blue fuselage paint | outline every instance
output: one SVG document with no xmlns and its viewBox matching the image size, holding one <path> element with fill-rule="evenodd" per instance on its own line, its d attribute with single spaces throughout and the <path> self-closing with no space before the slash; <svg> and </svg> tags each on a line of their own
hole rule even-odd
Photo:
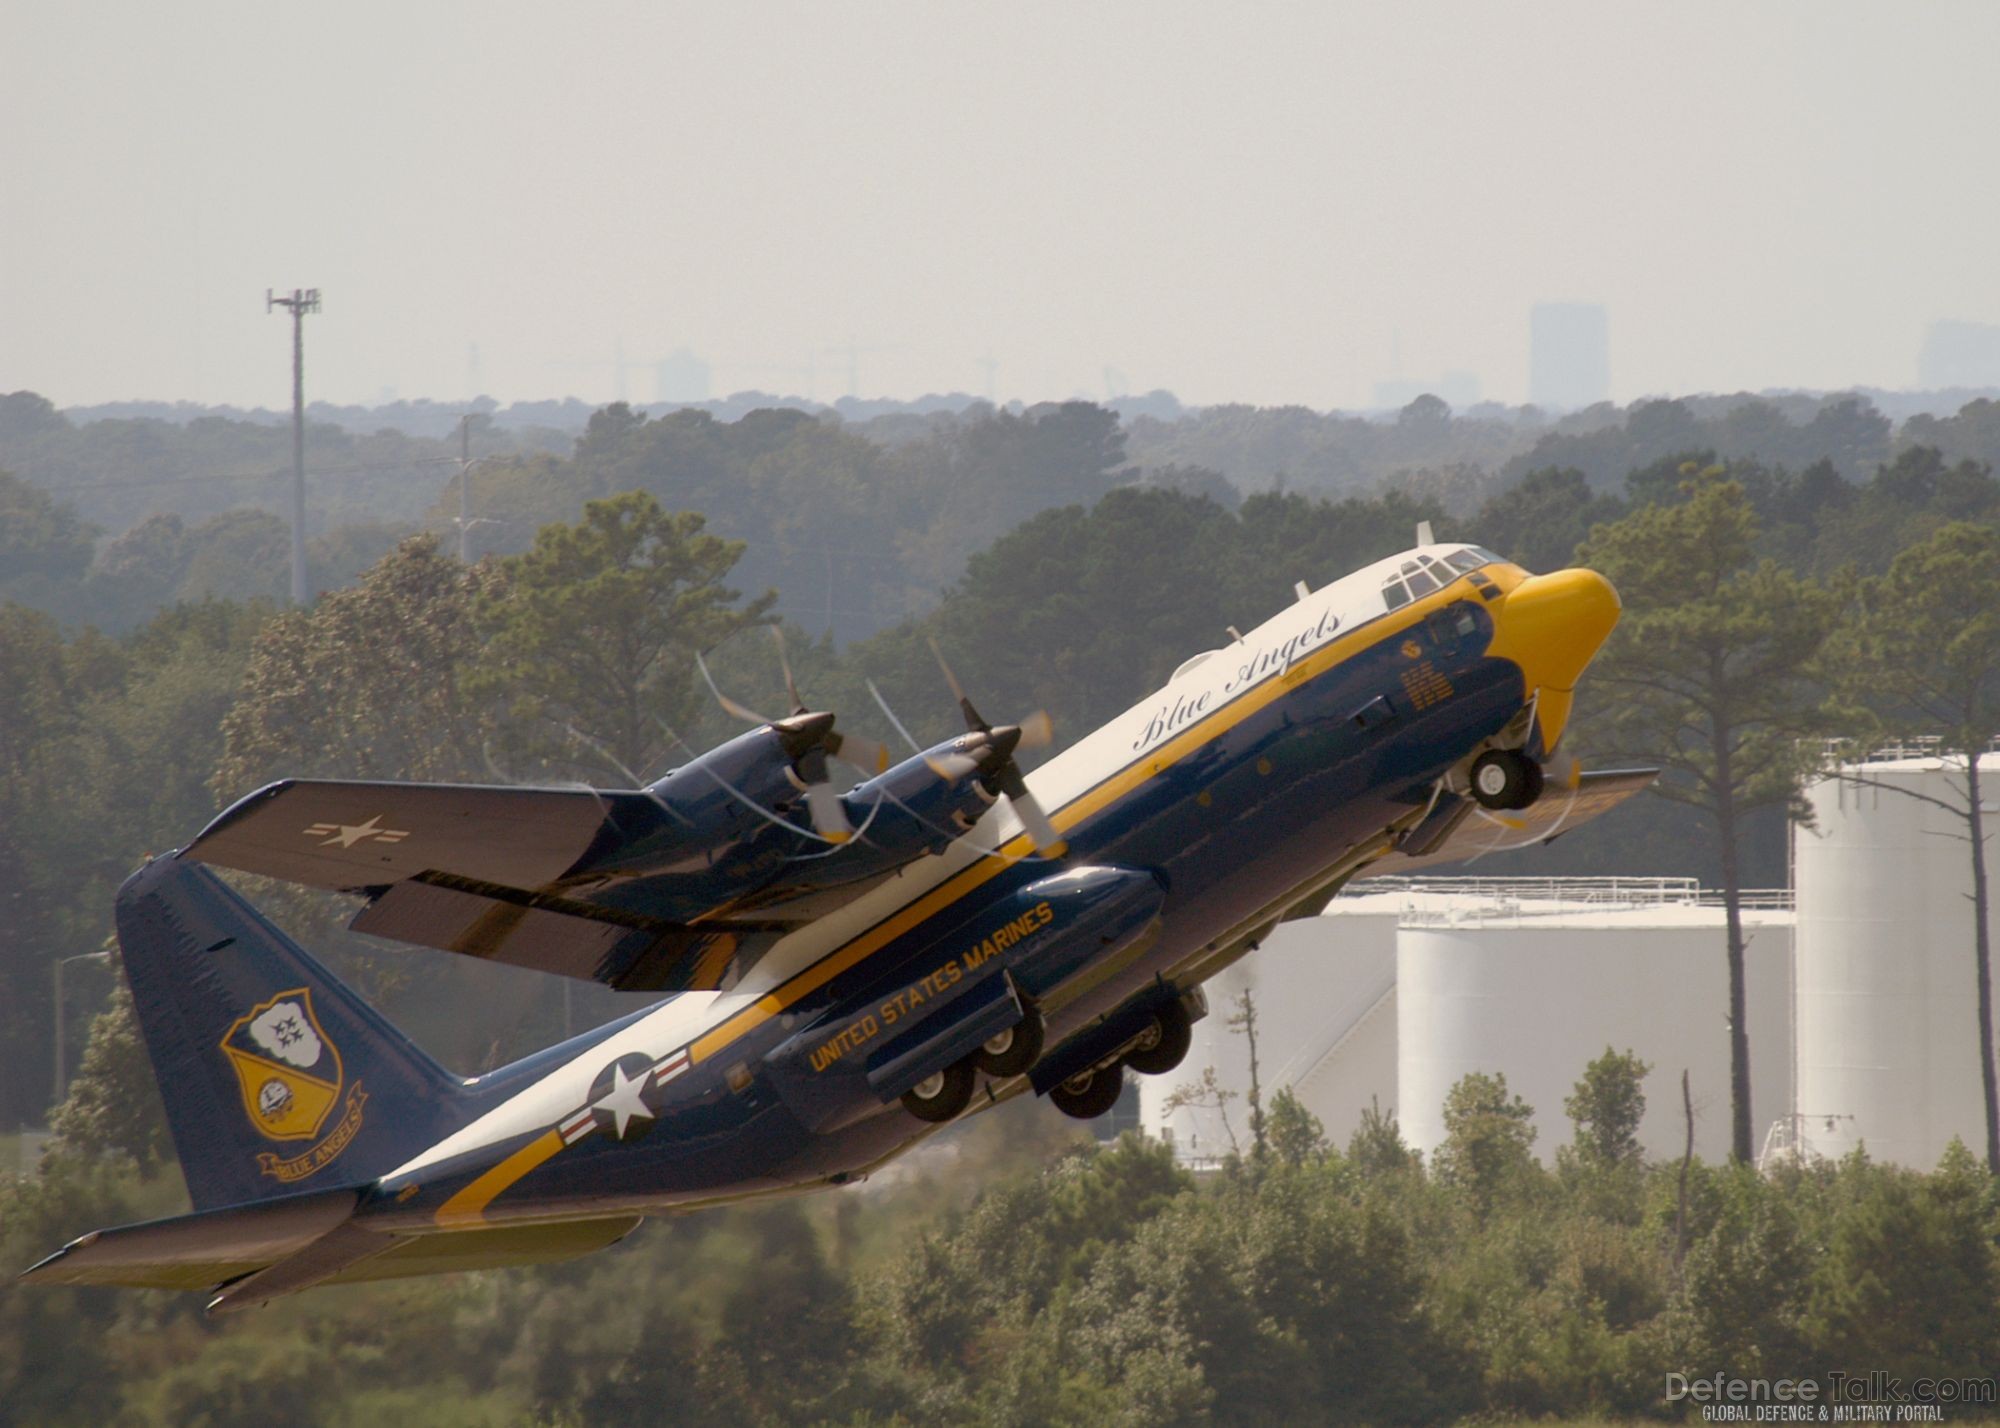
<svg viewBox="0 0 2000 1428">
<path fill-rule="evenodd" d="M 1426 801 L 1437 778 L 1521 712 L 1528 692 L 1516 664 L 1484 654 L 1494 631 L 1490 612 L 1470 593 L 1451 610 L 1458 634 L 1437 620 L 1381 637 L 1286 691 L 1069 828 L 1061 865 L 1031 858 L 1016 862 L 647 1095 L 652 1118 L 628 1121 L 624 1139 L 602 1128 L 541 1163 L 483 1211 L 485 1222 L 690 1204 L 836 1180 L 875 1164 L 929 1130 L 866 1080 L 866 1066 L 930 1019 L 970 1015 L 1001 986 L 1000 974 L 1034 956 L 1057 968 L 1046 1040 L 1051 1053 L 1090 1037 L 1110 1015 L 1144 997 L 1189 990 L 1161 982 L 1171 969 L 1316 879 Z M 363 1213 L 425 1222 L 456 1193 L 549 1127 L 381 1183 Z M 1075 917 L 1023 892 L 1067 867 L 1140 873 L 1159 889 L 1153 904 L 1134 885 L 1104 886 L 1105 908 L 1086 932 L 1071 927 L 1093 904 L 1082 900 Z M 1100 961 L 1133 944 L 1127 911 L 1144 914 L 1158 934 L 1115 972 L 1065 1002 L 1063 986 L 1091 982 Z M 997 950 L 986 927 L 997 919 L 1013 932 Z M 1288 678 L 1282 666 L 1256 680 Z"/>
</svg>

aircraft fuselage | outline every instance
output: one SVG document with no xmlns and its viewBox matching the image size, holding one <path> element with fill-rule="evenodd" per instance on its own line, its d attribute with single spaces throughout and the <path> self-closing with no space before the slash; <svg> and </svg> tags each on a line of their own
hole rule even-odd
<svg viewBox="0 0 2000 1428">
<path fill-rule="evenodd" d="M 581 1039 L 568 1062 L 377 1182 L 359 1214 L 382 1227 L 448 1228 L 657 1211 L 852 1180 L 934 1130 L 898 1104 L 913 1077 L 970 1051 L 1029 1005 L 1046 1021 L 1046 1049 L 1031 1078 L 982 1079 L 973 1107 L 1053 1083 L 1112 1054 L 1144 1009 L 1189 995 L 1297 897 L 1384 852 L 1433 805 L 1442 778 L 1503 737 L 1541 753 L 1558 738 L 1576 676 L 1602 636 L 1608 588 L 1495 564 L 1393 607 L 1382 593 L 1402 556 L 1313 592 L 1248 635 L 1183 668 L 1166 687 L 1032 773 L 1028 781 L 1068 845 L 1061 859 L 1040 859 L 1003 803 L 941 856 L 924 857 L 769 949 L 729 991 L 684 993 Z"/>
</svg>

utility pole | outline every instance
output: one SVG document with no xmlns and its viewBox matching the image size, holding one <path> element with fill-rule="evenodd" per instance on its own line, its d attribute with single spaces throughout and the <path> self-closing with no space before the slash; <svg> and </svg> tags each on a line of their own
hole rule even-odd
<svg viewBox="0 0 2000 1428">
<path fill-rule="evenodd" d="M 320 311 L 320 294 L 318 289 L 294 289 L 289 297 L 280 298 L 267 288 L 267 313 L 277 306 L 290 309 L 293 322 L 293 468 L 291 555 L 291 601 L 296 608 L 306 604 L 304 510 L 303 316 Z"/>
<path fill-rule="evenodd" d="M 493 520 L 484 518 L 476 519 L 469 516 L 469 476 L 472 466 L 492 458 L 492 452 L 474 461 L 469 454 L 469 425 L 472 413 L 466 413 L 461 416 L 461 455 L 459 459 L 457 528 L 458 532 L 457 548 L 458 558 L 462 565 L 470 565 L 469 533 L 473 526 L 480 524 L 498 524 Z"/>
<path fill-rule="evenodd" d="M 54 1035 L 54 1086 L 51 1106 L 62 1104 L 67 1090 L 64 1009 L 64 967 L 70 962 L 83 960 L 108 961 L 111 954 L 107 951 L 100 951 L 76 954 L 54 960 L 52 971 L 54 1011 L 53 1025 Z"/>
<path fill-rule="evenodd" d="M 461 565 L 469 565 L 469 535 L 470 527 L 468 503 L 469 472 L 470 468 L 469 445 L 469 431 L 470 413 L 461 417 L 461 451 L 459 475 L 458 556 Z"/>
</svg>

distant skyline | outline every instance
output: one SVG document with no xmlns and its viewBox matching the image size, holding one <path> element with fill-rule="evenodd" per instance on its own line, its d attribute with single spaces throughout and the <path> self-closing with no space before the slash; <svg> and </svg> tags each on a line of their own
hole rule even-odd
<svg viewBox="0 0 2000 1428">
<path fill-rule="evenodd" d="M 65 406 L 135 398 L 282 407 L 289 394 L 287 323 L 262 311 L 265 288 L 320 287 L 325 311 L 307 320 L 309 395 L 336 402 L 617 396 L 652 401 L 661 375 L 724 393 L 753 387 L 829 400 L 956 390 L 1034 400 L 1169 388 L 1186 401 L 1370 407 L 1381 383 L 1471 376 L 1484 400 L 1527 400 L 1529 312 L 1538 300 L 1584 297 L 1613 315 L 1611 394 L 1914 385 L 1931 324 L 2000 325 L 2000 190 L 1982 181 L 2000 106 L 1985 70 L 2000 41 L 2000 8 L 1982 4 L 1367 6 L 1018 5 L 1002 8 L 341 3 L 270 8 L 222 0 L 105 10 L 28 1 L 0 11 L 0 157 L 0 391 L 30 388 Z"/>
</svg>

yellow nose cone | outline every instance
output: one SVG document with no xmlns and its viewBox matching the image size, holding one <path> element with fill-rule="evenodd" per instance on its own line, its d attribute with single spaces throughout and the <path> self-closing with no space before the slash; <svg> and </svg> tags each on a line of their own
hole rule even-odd
<svg viewBox="0 0 2000 1428">
<path fill-rule="evenodd" d="M 1488 654 L 1513 661 L 1522 669 L 1527 697 L 1536 698 L 1543 752 L 1552 751 L 1566 724 L 1577 681 L 1617 623 L 1622 608 L 1616 590 L 1604 576 L 1582 567 L 1524 579 L 1510 590 L 1494 611 L 1496 633 Z"/>
</svg>

